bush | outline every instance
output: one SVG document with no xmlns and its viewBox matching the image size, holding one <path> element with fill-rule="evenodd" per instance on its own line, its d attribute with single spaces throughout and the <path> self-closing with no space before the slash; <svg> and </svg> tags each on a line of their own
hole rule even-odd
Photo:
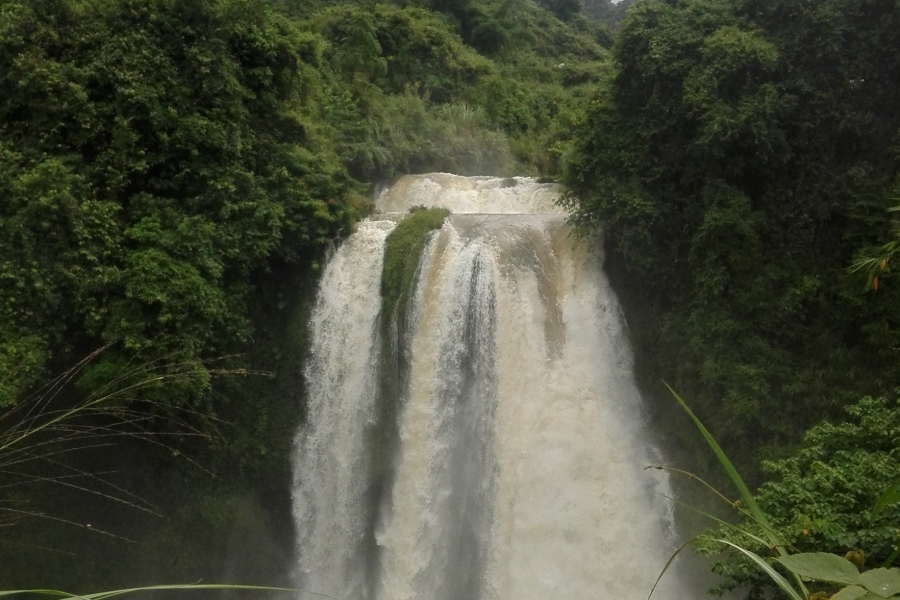
<svg viewBox="0 0 900 600">
<path fill-rule="evenodd" d="M 867 397 L 845 409 L 850 419 L 844 422 L 820 424 L 805 434 L 801 448 L 785 459 L 764 462 L 763 470 L 776 478 L 760 486 L 756 499 L 774 527 L 789 545 L 802 552 L 816 551 L 841 554 L 854 549 L 864 549 L 867 564 L 877 565 L 884 561 L 898 544 L 897 525 L 900 514 L 900 505 L 890 505 L 870 522 L 871 509 L 890 482 L 900 479 L 900 448 L 897 437 L 900 430 L 900 405 L 895 401 Z M 765 597 L 773 585 L 771 580 L 741 554 L 732 552 L 714 565 L 714 571 L 725 578 L 716 591 L 728 591 L 746 585 L 746 599 L 753 600 Z M 706 535 L 701 549 L 706 553 L 720 550 L 721 546 L 711 540 L 716 538 L 729 539 L 764 556 L 770 555 L 770 549 L 730 528 L 720 528 Z M 747 521 L 741 527 L 761 535 L 758 523 Z"/>
</svg>

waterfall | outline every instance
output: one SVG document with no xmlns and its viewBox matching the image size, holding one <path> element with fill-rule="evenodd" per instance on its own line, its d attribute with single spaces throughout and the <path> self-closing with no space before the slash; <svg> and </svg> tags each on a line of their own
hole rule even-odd
<svg viewBox="0 0 900 600">
<path fill-rule="evenodd" d="M 556 203 L 560 188 L 525 178 L 504 179 L 433 174 L 405 177 L 378 198 L 379 220 L 364 221 L 330 260 L 323 275 L 311 324 L 311 354 L 306 373 L 309 396 L 307 419 L 296 440 L 294 509 L 298 532 L 299 586 L 344 600 L 504 600 L 600 598 L 645 599 L 675 544 L 666 474 L 642 469 L 658 459 L 646 439 L 643 408 L 632 377 L 630 352 L 619 307 L 604 275 L 599 244 L 573 237 Z M 389 400 L 378 383 L 385 334 L 380 311 L 380 278 L 386 237 L 408 208 L 419 205 L 446 207 L 452 211 L 441 229 L 432 233 L 423 251 L 396 351 L 406 367 Z M 377 426 L 379 402 L 398 402 L 390 474 L 380 482 L 388 491 L 375 495 L 367 431 Z M 694 597 L 669 576 L 660 598 Z"/>
<path fill-rule="evenodd" d="M 310 326 L 312 340 L 310 356 L 305 373 L 308 386 L 307 427 L 300 432 L 296 446 L 294 511 L 300 548 L 300 568 L 305 585 L 312 589 L 330 590 L 332 595 L 343 600 L 366 597 L 363 546 L 366 525 L 365 462 L 366 453 L 365 429 L 375 416 L 377 363 L 376 323 L 380 306 L 380 283 L 385 239 L 395 223 L 391 221 L 361 222 L 356 231 L 336 252 L 324 271 Z"/>
</svg>

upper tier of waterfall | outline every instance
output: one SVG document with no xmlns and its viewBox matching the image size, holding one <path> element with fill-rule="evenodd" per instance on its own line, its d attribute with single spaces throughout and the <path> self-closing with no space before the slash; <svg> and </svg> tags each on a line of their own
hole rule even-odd
<svg viewBox="0 0 900 600">
<path fill-rule="evenodd" d="M 534 178 L 517 177 L 502 179 L 494 177 L 466 177 L 444 173 L 433 173 L 420 175 L 406 175 L 392 186 L 381 193 L 375 202 L 380 213 L 403 213 L 415 206 L 424 206 L 445 208 L 456 214 L 547 214 L 566 215 L 564 211 L 556 202 L 562 190 L 562 185 L 551 183 L 539 183 Z"/>
</svg>

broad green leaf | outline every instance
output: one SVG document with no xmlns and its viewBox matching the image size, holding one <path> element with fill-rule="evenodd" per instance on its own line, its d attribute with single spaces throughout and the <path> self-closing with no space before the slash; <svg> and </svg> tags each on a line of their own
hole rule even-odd
<svg viewBox="0 0 900 600">
<path fill-rule="evenodd" d="M 870 591 L 884 598 L 888 598 L 896 594 L 900 593 L 900 569 L 894 568 L 889 569 L 881 568 L 865 571 L 859 577 L 860 583 Z"/>
<path fill-rule="evenodd" d="M 760 567 L 772 580 L 781 589 L 793 600 L 805 600 L 803 595 L 797 592 L 786 579 L 769 565 L 766 561 L 756 554 L 744 548 L 726 540 L 718 539 L 717 541 L 732 547 L 745 555 Z"/>
<path fill-rule="evenodd" d="M 830 600 L 858 600 L 870 593 L 864 588 L 856 585 L 852 585 L 842 589 L 830 598 Z"/>
<path fill-rule="evenodd" d="M 780 557 L 776 559 L 789 570 L 805 578 L 847 585 L 860 585 L 860 575 L 856 567 L 846 559 L 829 553 L 815 552 L 817 553 L 806 553 Z"/>
</svg>

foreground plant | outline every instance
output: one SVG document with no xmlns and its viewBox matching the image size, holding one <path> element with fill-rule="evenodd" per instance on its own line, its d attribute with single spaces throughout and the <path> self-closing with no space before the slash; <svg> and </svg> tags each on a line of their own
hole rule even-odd
<svg viewBox="0 0 900 600">
<path fill-rule="evenodd" d="M 0 596 L 29 595 L 44 596 L 58 598 L 73 598 L 83 600 L 102 600 L 113 597 L 141 592 L 181 591 L 226 590 L 250 590 L 270 592 L 286 592 L 325 598 L 332 600 L 340 600 L 329 595 L 297 589 L 261 586 L 232 585 L 216 584 L 186 584 L 184 585 L 165 585 L 131 588 L 88 594 L 74 594 L 61 591 L 45 589 L 19 590 L 0 591 Z"/>
<path fill-rule="evenodd" d="M 877 248 L 861 253 L 848 270 L 851 274 L 860 272 L 866 275 L 867 279 L 866 289 L 878 290 L 879 280 L 891 274 L 890 262 L 900 251 L 900 232 L 897 228 L 898 223 L 894 220 L 893 225 L 896 230 L 892 239 Z M 886 212 L 893 213 L 900 212 L 900 205 L 890 207 Z"/>
<path fill-rule="evenodd" d="M 145 362 L 135 361 L 101 373 L 90 369 L 107 350 L 108 346 L 97 350 L 29 396 L 15 403 L 0 414 L 0 527 L 14 525 L 25 519 L 35 518 L 81 528 L 85 533 L 100 534 L 130 542 L 127 538 L 93 525 L 76 522 L 59 514 L 38 509 L 15 493 L 20 487 L 35 484 L 49 484 L 57 488 L 85 493 L 141 511 L 159 516 L 158 508 L 142 497 L 118 485 L 103 473 L 84 466 L 76 457 L 86 451 L 102 449 L 108 452 L 125 439 L 136 440 L 186 460 L 202 470 L 202 466 L 176 450 L 177 443 L 187 438 L 213 439 L 216 418 L 188 407 L 181 408 L 153 400 L 168 388 L 224 375 L 249 374 L 248 370 L 216 368 L 215 361 L 172 362 L 162 359 Z M 4 537 L 0 535 L 0 541 L 14 543 Z"/>
<path fill-rule="evenodd" d="M 714 518 L 719 524 L 717 530 L 696 536 L 684 546 L 694 545 L 707 554 L 726 548 L 732 550 L 732 559 L 715 565 L 715 570 L 728 579 L 718 592 L 732 590 L 744 583 L 751 584 L 746 598 L 766 598 L 765 581 L 793 600 L 836 598 L 842 600 L 893 598 L 900 593 L 900 569 L 889 568 L 900 552 L 895 524 L 900 482 L 891 485 L 876 499 L 873 491 L 883 487 L 885 481 L 897 478 L 897 465 L 891 453 L 896 427 L 900 420 L 900 409 L 892 408 L 886 401 L 867 398 L 847 409 L 855 421 L 833 425 L 827 423 L 811 429 L 804 438 L 804 448 L 788 459 L 767 464 L 767 469 L 780 475 L 781 481 L 765 483 L 757 497 L 753 496 L 717 442 L 676 393 L 675 399 L 691 417 L 742 497 L 733 503 L 717 491 L 712 490 L 745 518 L 740 527 Z M 862 572 L 867 556 L 856 547 L 862 544 L 871 550 L 870 563 L 882 563 L 880 567 Z M 807 581 L 817 582 L 822 588 L 837 592 L 832 596 L 824 590 L 811 594 L 805 585 Z M 787 574 L 787 578 L 775 569 L 778 564 Z M 769 513 L 760 506 L 759 499 L 764 501 Z M 800 552 L 798 546 L 812 551 Z"/>
</svg>

